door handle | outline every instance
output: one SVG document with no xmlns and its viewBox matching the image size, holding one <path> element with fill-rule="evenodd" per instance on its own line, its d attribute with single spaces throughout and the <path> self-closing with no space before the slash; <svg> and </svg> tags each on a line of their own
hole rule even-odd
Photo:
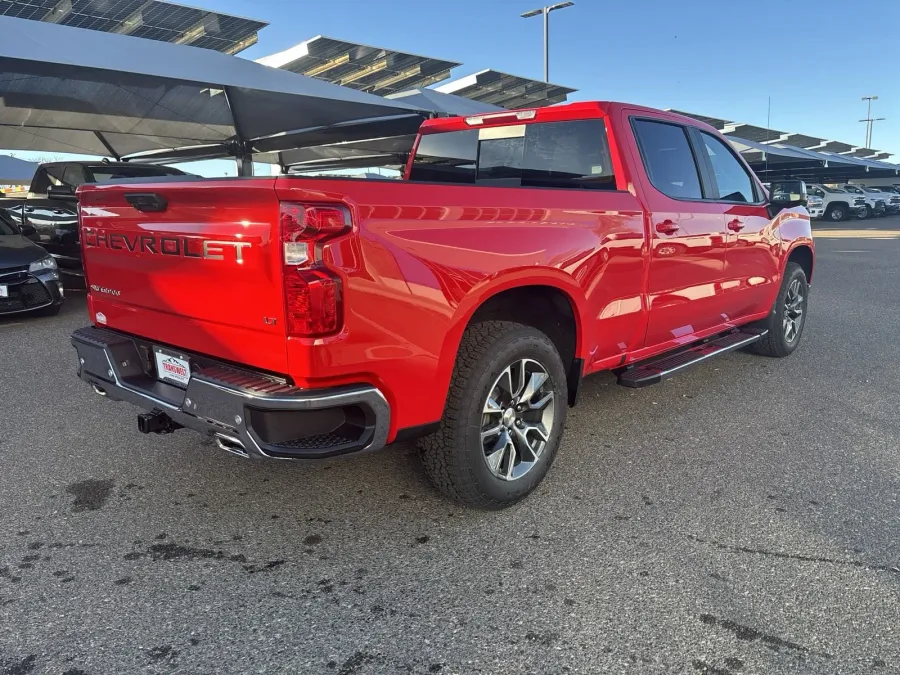
<svg viewBox="0 0 900 675">
<path fill-rule="evenodd" d="M 744 223 L 737 219 L 732 219 L 727 225 L 728 229 L 734 232 L 738 232 L 744 228 Z"/>
<path fill-rule="evenodd" d="M 678 225 L 673 221 L 669 219 L 668 219 L 656 224 L 655 228 L 657 232 L 661 234 L 665 234 L 669 235 L 674 233 L 679 230 Z"/>
</svg>

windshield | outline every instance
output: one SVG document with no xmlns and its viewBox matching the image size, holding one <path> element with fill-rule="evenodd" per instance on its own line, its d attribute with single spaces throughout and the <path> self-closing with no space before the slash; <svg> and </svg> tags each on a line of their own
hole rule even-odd
<svg viewBox="0 0 900 675">
<path fill-rule="evenodd" d="M 826 186 L 818 186 L 822 189 L 827 192 L 832 193 L 845 193 L 845 191 L 841 189 L 828 187 Z"/>
<path fill-rule="evenodd" d="M 864 194 L 862 189 L 852 186 L 846 186 L 845 189 L 848 192 L 858 194 Z"/>
<path fill-rule="evenodd" d="M 20 234 L 18 229 L 14 224 L 12 220 L 5 210 L 0 207 L 0 236 L 16 235 Z"/>
</svg>

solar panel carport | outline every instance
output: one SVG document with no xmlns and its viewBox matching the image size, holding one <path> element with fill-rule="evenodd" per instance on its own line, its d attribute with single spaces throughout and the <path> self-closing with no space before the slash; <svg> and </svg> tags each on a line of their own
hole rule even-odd
<svg viewBox="0 0 900 675">
<path fill-rule="evenodd" d="M 754 171 L 763 181 L 768 181 L 792 178 L 805 180 L 809 182 L 841 182 L 854 179 L 886 177 L 900 175 L 900 166 L 878 161 L 827 152 L 820 152 L 778 143 L 764 144 L 748 139 L 728 135 L 728 140 L 742 155 Z"/>
<path fill-rule="evenodd" d="M 872 159 L 884 159 L 892 155 L 874 149 L 857 147 L 847 143 L 791 132 L 786 132 L 758 126 L 678 110 L 670 109 L 671 111 L 709 124 L 727 136 L 733 136 L 764 144 L 781 143 L 791 146 L 817 151 L 821 151 Z"/>
<path fill-rule="evenodd" d="M 237 53 L 257 43 L 257 32 L 269 24 L 264 22 L 159 0 L 0 0 L 0 15 L 126 35 L 210 49 L 230 54 Z"/>
<path fill-rule="evenodd" d="M 509 109 L 546 106 L 565 101 L 568 95 L 576 90 L 568 87 L 508 74 L 490 69 L 487 69 L 434 88 L 439 92 L 453 94 L 481 102 L 499 106 Z"/>
<path fill-rule="evenodd" d="M 147 151 L 190 146 L 219 147 L 219 156 L 230 154 L 242 158 L 243 171 L 247 173 L 252 152 L 289 148 L 292 132 L 319 128 L 323 134 L 339 125 L 375 124 L 385 119 L 396 136 L 400 126 L 412 133 L 428 113 L 402 101 L 393 101 L 212 51 L 28 20 L 0 17 L 0 98 L 0 148 L 52 152 L 67 152 L 119 157 Z"/>
<path fill-rule="evenodd" d="M 457 62 L 345 41 L 319 35 L 281 52 L 258 59 L 260 63 L 382 96 L 411 89 L 430 85 L 448 78 L 452 69 L 462 64 Z"/>
</svg>

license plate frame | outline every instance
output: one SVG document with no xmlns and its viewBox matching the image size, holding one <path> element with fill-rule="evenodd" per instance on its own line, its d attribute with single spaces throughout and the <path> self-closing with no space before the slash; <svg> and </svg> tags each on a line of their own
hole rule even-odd
<svg viewBox="0 0 900 675">
<path fill-rule="evenodd" d="M 7 298 L 9 297 L 9 293 L 8 286 L 6 285 L 0 285 L 0 298 Z"/>
<path fill-rule="evenodd" d="M 191 375 L 190 359 L 186 355 L 159 347 L 155 346 L 153 348 L 157 379 L 162 382 L 186 389 L 190 381 Z"/>
</svg>

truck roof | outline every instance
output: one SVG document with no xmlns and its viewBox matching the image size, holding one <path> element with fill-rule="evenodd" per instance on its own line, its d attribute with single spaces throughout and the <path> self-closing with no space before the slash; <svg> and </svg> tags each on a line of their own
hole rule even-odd
<svg viewBox="0 0 900 675">
<path fill-rule="evenodd" d="M 624 108 L 649 115 L 687 124 L 717 133 L 715 128 L 696 119 L 675 113 L 629 103 L 610 101 L 590 101 L 535 108 L 527 108 L 459 117 L 436 118 L 424 121 L 420 130 L 423 134 L 462 130 L 494 125 L 507 125 L 517 120 L 525 122 L 533 120 L 547 122 L 587 119 L 612 115 L 616 111 Z M 475 118 L 483 118 L 476 126 L 470 121 Z"/>
</svg>

